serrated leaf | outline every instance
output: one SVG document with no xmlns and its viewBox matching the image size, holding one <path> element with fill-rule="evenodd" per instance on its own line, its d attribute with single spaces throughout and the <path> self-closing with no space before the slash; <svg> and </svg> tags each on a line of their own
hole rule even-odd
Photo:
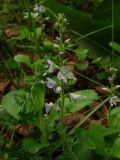
<svg viewBox="0 0 120 160">
<path fill-rule="evenodd" d="M 120 107 L 119 107 L 112 109 L 112 111 L 110 113 L 110 119 L 109 117 L 110 121 L 110 126 L 114 128 L 118 128 L 117 129 L 119 128 L 120 130 L 120 122 L 119 124 L 120 120 Z"/>
<path fill-rule="evenodd" d="M 89 64 L 89 62 L 88 61 L 84 61 L 84 62 L 77 64 L 76 66 L 78 70 L 83 71 L 87 69 Z"/>
<path fill-rule="evenodd" d="M 99 125 L 92 125 L 89 131 L 90 136 L 96 147 L 96 153 L 97 153 L 104 156 L 105 154 L 105 142 L 102 132 L 104 132 L 104 128 Z"/>
<path fill-rule="evenodd" d="M 91 138 L 89 133 L 88 130 L 81 128 L 77 128 L 79 129 L 76 129 L 75 133 L 77 137 L 80 142 L 79 143 L 83 144 L 83 145 L 87 147 L 85 148 L 88 148 L 92 150 L 94 150 L 96 148 L 94 143 Z"/>
<path fill-rule="evenodd" d="M 93 102 L 93 101 L 98 99 L 98 97 L 97 93 L 93 90 L 81 90 L 83 91 L 78 91 L 71 94 L 74 94 L 79 95 L 78 99 L 74 101 L 74 100 L 71 99 L 71 100 L 67 98 L 65 98 L 65 106 L 66 110 L 70 112 L 71 113 L 73 113 L 80 110 L 88 105 Z"/>
<path fill-rule="evenodd" d="M 106 130 L 105 128 L 100 125 L 91 125 L 89 129 L 89 130 L 81 128 L 79 128 L 76 130 L 76 134 L 78 138 L 80 145 L 82 142 L 83 146 L 87 146 L 85 147 L 91 150 L 95 150 L 93 151 L 101 155 L 105 156 L 105 148 L 106 150 L 105 146 L 104 133 Z"/>
<path fill-rule="evenodd" d="M 21 40 L 26 39 L 31 40 L 32 36 L 31 38 L 31 34 L 28 28 L 29 27 L 23 26 L 20 28 L 20 35 L 16 38 L 19 40 Z"/>
<path fill-rule="evenodd" d="M 120 129 L 116 129 L 111 127 L 107 128 L 105 128 L 102 126 L 98 124 L 93 124 L 92 126 L 91 124 L 90 130 L 92 131 L 99 132 L 101 135 L 102 136 L 104 137 L 112 135 L 120 132 Z"/>
<path fill-rule="evenodd" d="M 41 27 L 37 27 L 35 30 L 36 38 L 39 39 L 42 33 L 42 28 Z"/>
<path fill-rule="evenodd" d="M 112 151 L 113 149 L 112 156 L 115 158 L 120 158 L 120 137 L 118 137 L 115 141 L 113 145 Z"/>
<path fill-rule="evenodd" d="M 14 57 L 14 59 L 15 61 L 19 63 L 24 63 L 30 65 L 30 63 L 31 61 L 29 56 L 21 54 L 17 55 Z"/>
<path fill-rule="evenodd" d="M 48 144 L 41 144 L 37 142 L 34 138 L 27 138 L 23 140 L 23 146 L 24 150 L 32 154 L 33 154 L 37 153 L 40 149 L 48 147 Z"/>
<path fill-rule="evenodd" d="M 83 61 L 87 58 L 88 54 L 88 49 L 83 48 L 79 48 L 75 50 L 76 55 L 80 61 Z"/>
<path fill-rule="evenodd" d="M 44 105 L 45 90 L 45 88 L 43 84 L 41 83 L 37 83 L 34 85 L 33 86 L 31 90 L 32 99 L 37 111 L 41 111 L 43 109 Z"/>
<path fill-rule="evenodd" d="M 9 58 L 9 59 L 5 61 L 5 65 L 10 69 L 12 70 L 13 69 L 17 69 L 18 67 L 18 63 L 15 62 L 13 58 Z"/>
<path fill-rule="evenodd" d="M 9 92 L 8 94 L 3 97 L 2 101 L 2 105 L 8 113 L 17 119 L 19 118 L 19 116 L 20 110 L 21 112 L 24 106 L 24 103 L 25 91 L 21 90 L 17 90 L 15 91 Z"/>
<path fill-rule="evenodd" d="M 96 124 L 89 126 L 89 129 L 79 128 L 76 129 L 75 133 L 77 137 L 78 147 L 82 149 L 85 148 L 90 150 L 94 150 L 94 152 L 96 152 L 98 154 L 102 155 L 104 157 L 106 155 L 106 151 L 108 143 L 107 145 L 106 142 L 106 138 L 104 137 L 109 136 L 111 136 L 109 135 L 115 134 L 120 132 L 120 130 L 116 129 L 108 128 L 104 128 L 103 126 Z"/>
<path fill-rule="evenodd" d="M 42 61 L 41 59 L 38 59 L 32 63 L 31 68 L 36 72 L 40 72 L 40 74 L 43 70 L 43 66 Z"/>
</svg>

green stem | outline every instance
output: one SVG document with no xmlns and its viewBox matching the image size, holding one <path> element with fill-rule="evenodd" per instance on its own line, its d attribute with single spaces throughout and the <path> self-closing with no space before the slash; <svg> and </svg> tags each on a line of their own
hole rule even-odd
<svg viewBox="0 0 120 160">
<path fill-rule="evenodd" d="M 76 43 L 77 42 L 84 38 L 88 38 L 87 37 L 99 32 L 110 28 L 113 26 L 111 25 L 104 27 L 89 33 L 84 35 L 78 33 L 72 30 L 73 33 L 77 35 L 82 36 L 80 38 L 76 39 Z"/>
<path fill-rule="evenodd" d="M 76 123 L 78 124 L 74 126 L 69 133 L 69 135 L 73 134 L 76 128 L 80 127 L 87 119 L 91 116 L 99 109 L 111 98 L 109 97 L 107 97 L 104 101 L 97 106 L 96 107 L 96 108 L 91 111 L 88 115 L 86 115 L 84 119 L 78 123 Z"/>
<path fill-rule="evenodd" d="M 112 0 L 112 42 L 114 42 L 114 0 Z M 114 53 L 114 48 L 112 46 L 112 59 L 113 61 Z"/>
<path fill-rule="evenodd" d="M 64 87 L 64 83 L 62 79 L 61 82 L 61 87 L 60 102 L 60 123 L 61 121 L 60 125 L 60 129 L 61 139 L 63 140 L 65 149 L 68 151 L 68 155 L 71 160 L 78 160 L 77 156 L 76 156 L 72 150 L 72 149 L 68 144 L 67 140 L 66 139 L 66 130 L 63 125 L 64 115 L 64 108 L 65 98 Z M 59 52 L 63 52 L 63 54 L 60 58 L 60 69 L 64 64 L 63 62 L 64 58 L 64 53 L 65 49 L 64 44 L 63 29 L 64 25 L 63 27 L 63 22 L 60 27 L 59 35 L 60 37 Z"/>
<path fill-rule="evenodd" d="M 47 126 L 45 117 L 42 116 L 42 113 L 40 113 L 39 118 L 39 124 L 40 122 L 39 126 L 41 127 L 39 127 L 41 134 L 40 138 L 41 144 L 43 144 L 44 145 L 50 143 L 48 141 L 48 137 Z M 48 149 L 46 156 L 46 157 L 48 160 L 52 160 L 51 148 L 50 150 Z"/>
<path fill-rule="evenodd" d="M 15 126 L 14 126 L 10 140 L 9 147 L 10 150 L 12 144 L 15 131 Z"/>
<path fill-rule="evenodd" d="M 39 119 L 40 117 L 40 128 L 42 136 L 41 137 L 41 142 L 42 144 L 46 144 L 48 142 L 48 138 L 46 128 L 45 122 L 42 116 L 40 115 Z"/>
<path fill-rule="evenodd" d="M 64 83 L 65 82 L 61 81 L 61 93 L 60 97 L 61 101 L 61 113 L 60 114 L 61 124 L 63 124 L 64 114 Z"/>
<path fill-rule="evenodd" d="M 66 144 L 66 147 L 69 153 L 69 158 L 72 160 L 80 160 L 78 158 L 74 153 L 71 148 L 71 147 L 68 146 L 68 144 Z"/>
<path fill-rule="evenodd" d="M 98 85 L 102 87 L 106 87 L 105 86 L 90 78 L 82 74 L 75 71 L 74 72 L 74 73 L 90 81 L 93 83 Z"/>
<path fill-rule="evenodd" d="M 61 102 L 61 109 L 60 114 L 61 126 L 63 124 L 64 114 L 64 83 L 62 79 L 61 82 L 61 92 L 60 96 Z M 60 52 L 64 52 L 64 48 L 63 35 L 63 24 L 61 24 L 60 27 L 59 35 L 60 37 Z M 64 56 L 63 54 L 61 58 L 60 56 L 60 69 L 63 65 L 63 62 Z"/>
</svg>

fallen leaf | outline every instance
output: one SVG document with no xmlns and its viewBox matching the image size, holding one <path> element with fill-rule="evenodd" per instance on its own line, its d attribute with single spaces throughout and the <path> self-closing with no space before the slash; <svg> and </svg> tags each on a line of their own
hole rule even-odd
<svg viewBox="0 0 120 160">
<path fill-rule="evenodd" d="M 4 32 L 8 39 L 9 38 L 14 37 L 19 35 L 18 26 L 15 24 L 11 24 L 7 25 L 7 26 L 4 30 Z"/>
<path fill-rule="evenodd" d="M 17 124 L 15 130 L 16 128 L 16 132 L 21 135 L 26 136 L 27 136 L 34 132 L 34 126 L 29 124 Z"/>
</svg>

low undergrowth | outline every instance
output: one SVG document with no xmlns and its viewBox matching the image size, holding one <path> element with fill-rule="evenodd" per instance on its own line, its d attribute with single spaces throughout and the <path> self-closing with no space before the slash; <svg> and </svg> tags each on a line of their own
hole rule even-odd
<svg viewBox="0 0 120 160">
<path fill-rule="evenodd" d="M 23 160 L 21 159 L 33 160 L 114 160 L 120 159 L 120 127 L 119 123 L 120 117 L 120 100 L 119 57 L 120 49 L 118 33 L 119 33 L 119 25 L 117 22 L 119 2 L 117 5 L 113 0 L 83 1 L 78 2 L 73 0 L 64 2 L 52 0 L 48 1 L 27 1 L 23 0 L 19 2 L 9 1 L 3 0 L 0 6 L 1 9 L 0 14 L 1 18 L 0 27 L 0 99 L 1 103 L 0 108 L 0 160 Z M 103 10 L 106 21 L 96 20 L 103 15 Z M 111 7 L 108 12 L 107 6 Z"/>
</svg>

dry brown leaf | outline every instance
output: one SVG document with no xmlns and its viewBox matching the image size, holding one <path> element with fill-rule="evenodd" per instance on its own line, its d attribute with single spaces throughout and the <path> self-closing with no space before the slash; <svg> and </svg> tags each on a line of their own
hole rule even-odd
<svg viewBox="0 0 120 160">
<path fill-rule="evenodd" d="M 33 126 L 29 124 L 17 124 L 15 130 L 16 128 L 16 132 L 21 135 L 26 136 L 27 136 L 34 132 L 34 126 Z"/>
<path fill-rule="evenodd" d="M 19 33 L 18 28 L 16 24 L 11 24 L 7 25 L 7 26 L 4 30 L 4 32 L 8 39 L 9 38 L 14 37 L 19 35 Z"/>
<path fill-rule="evenodd" d="M 95 88 L 96 92 L 100 94 L 104 94 L 103 95 L 108 93 L 109 91 L 108 87 L 101 87 L 99 86 Z"/>
<path fill-rule="evenodd" d="M 0 94 L 4 94 L 6 89 L 10 83 L 10 81 L 4 80 L 0 80 Z"/>
</svg>

